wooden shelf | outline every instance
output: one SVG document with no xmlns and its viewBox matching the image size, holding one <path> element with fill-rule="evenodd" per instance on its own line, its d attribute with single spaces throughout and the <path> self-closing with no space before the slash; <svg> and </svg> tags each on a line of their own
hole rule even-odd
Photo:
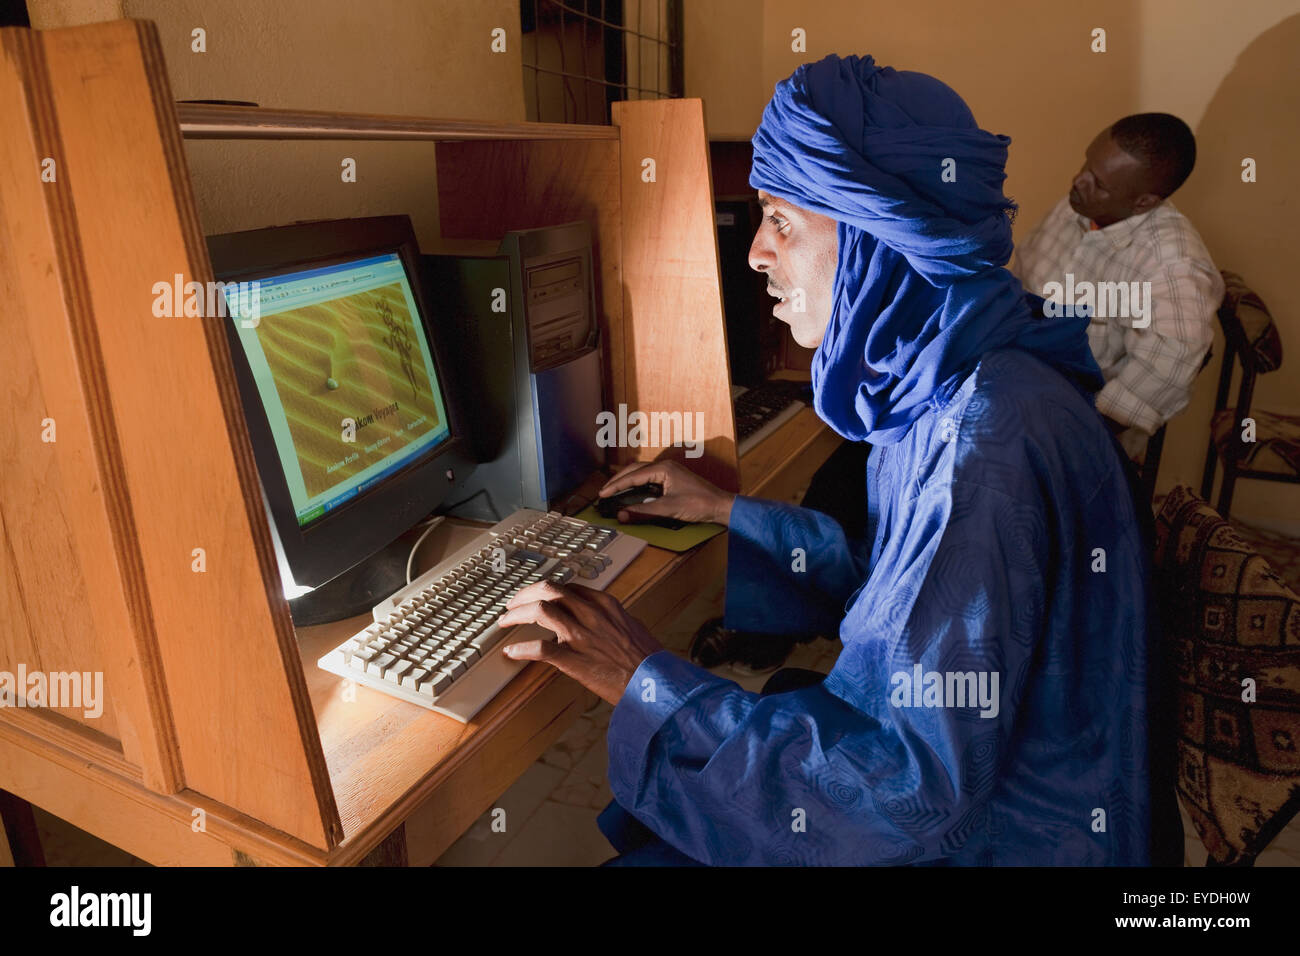
<svg viewBox="0 0 1300 956">
<path fill-rule="evenodd" d="M 328 140 L 464 141 L 560 140 L 564 141 L 619 140 L 618 129 L 612 126 L 542 123 L 505 123 L 376 114 L 335 112 L 178 102 L 175 108 L 182 135 L 188 139 Z"/>
</svg>

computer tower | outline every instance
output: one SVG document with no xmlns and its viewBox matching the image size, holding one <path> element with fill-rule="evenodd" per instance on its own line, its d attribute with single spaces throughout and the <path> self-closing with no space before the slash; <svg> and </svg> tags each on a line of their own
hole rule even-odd
<svg viewBox="0 0 1300 956">
<path fill-rule="evenodd" d="M 426 287 L 433 301 L 434 321 L 448 330 L 471 447 L 479 464 L 457 487 L 448 510 L 458 516 L 497 521 L 521 507 L 549 510 L 559 505 L 605 461 L 596 441 L 596 421 L 602 406 L 602 380 L 595 305 L 590 226 L 584 222 L 508 232 L 499 244 L 443 242 L 439 254 L 423 256 Z"/>
</svg>

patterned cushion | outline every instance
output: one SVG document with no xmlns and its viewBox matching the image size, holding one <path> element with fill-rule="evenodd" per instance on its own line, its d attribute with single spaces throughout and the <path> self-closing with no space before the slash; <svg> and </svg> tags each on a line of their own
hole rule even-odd
<svg viewBox="0 0 1300 956">
<path fill-rule="evenodd" d="M 1272 371 L 1280 367 L 1282 360 L 1282 349 L 1280 336 L 1267 307 L 1257 293 L 1252 290 L 1238 274 L 1224 270 L 1220 272 L 1225 284 L 1225 293 L 1218 314 L 1226 336 L 1240 351 L 1242 361 L 1261 373 Z"/>
<path fill-rule="evenodd" d="M 1252 408 L 1250 416 L 1256 423 L 1256 442 L 1244 444 L 1245 453 L 1237 462 L 1239 468 L 1289 475 L 1300 475 L 1300 416 L 1279 414 Z M 1212 420 L 1212 434 L 1220 457 L 1226 459 L 1236 449 L 1230 446 L 1240 435 L 1240 427 L 1236 420 L 1236 408 L 1227 408 L 1216 413 Z"/>
<path fill-rule="evenodd" d="M 1220 863 L 1250 863 L 1300 809 L 1300 600 L 1216 511 L 1185 487 L 1174 488 L 1157 515 L 1156 581 L 1177 689 L 1178 793 L 1210 857 Z M 1254 699 L 1242 682 L 1253 681 Z"/>
</svg>

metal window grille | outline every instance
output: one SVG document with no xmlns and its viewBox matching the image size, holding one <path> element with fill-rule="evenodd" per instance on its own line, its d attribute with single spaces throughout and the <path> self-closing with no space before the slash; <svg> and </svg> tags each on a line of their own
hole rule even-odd
<svg viewBox="0 0 1300 956">
<path fill-rule="evenodd" d="M 681 97 L 684 89 L 682 0 L 520 0 L 525 105 L 528 121 L 609 124 L 611 103 L 618 100 Z"/>
</svg>

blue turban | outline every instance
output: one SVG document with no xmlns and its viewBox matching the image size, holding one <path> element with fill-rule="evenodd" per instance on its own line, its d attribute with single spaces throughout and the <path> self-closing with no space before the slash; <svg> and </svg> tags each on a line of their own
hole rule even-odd
<svg viewBox="0 0 1300 956">
<path fill-rule="evenodd" d="M 1018 347 L 1051 364 L 1084 389 L 1094 391 L 1103 383 L 1087 342 L 1087 317 L 1046 319 L 1038 296 L 1029 296 L 1004 266 L 1012 253 L 1011 217 L 1016 207 L 1002 192 L 1009 138 L 981 131 L 965 102 L 949 87 L 929 75 L 876 66 L 871 56 L 830 57 L 803 65 L 778 85 L 753 139 L 754 157 L 749 184 L 797 206 L 838 220 L 838 262 L 832 297 L 833 313 L 812 365 L 815 406 L 820 416 L 845 438 L 881 444 L 896 443 L 928 408 L 942 406 L 987 350 Z"/>
</svg>

